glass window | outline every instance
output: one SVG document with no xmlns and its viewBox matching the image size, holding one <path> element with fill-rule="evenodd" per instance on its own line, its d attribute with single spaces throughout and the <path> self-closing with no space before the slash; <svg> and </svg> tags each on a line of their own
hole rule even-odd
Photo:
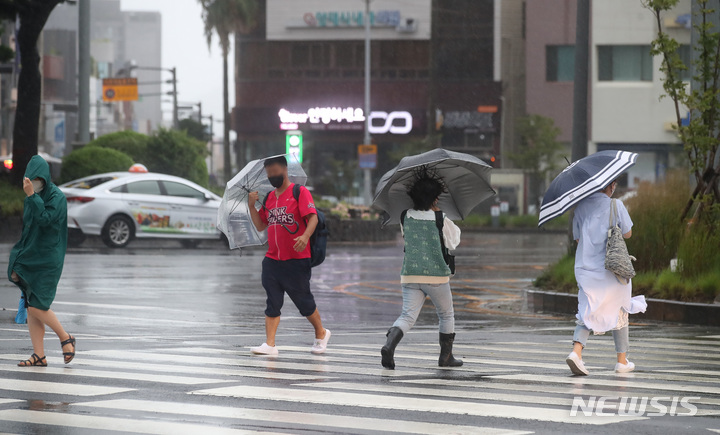
<svg viewBox="0 0 720 435">
<path fill-rule="evenodd" d="M 117 193 L 127 193 L 127 186 L 128 185 L 124 184 L 111 189 L 110 188 L 110 192 Z"/>
<path fill-rule="evenodd" d="M 652 70 L 652 57 L 650 53 L 650 46 L 646 45 L 617 45 L 613 46 L 598 46 L 598 76 L 600 81 L 651 81 L 653 73 Z"/>
<path fill-rule="evenodd" d="M 132 182 L 127 184 L 127 193 L 136 194 L 161 195 L 160 187 L 157 181 L 151 180 L 140 181 Z"/>
<path fill-rule="evenodd" d="M 573 45 L 550 45 L 546 47 L 546 80 L 550 82 L 569 82 L 574 80 L 575 48 Z"/>
<path fill-rule="evenodd" d="M 682 80 L 686 81 L 690 81 L 692 78 L 691 70 L 692 64 L 692 49 L 690 45 L 680 45 L 678 51 L 681 60 L 687 69 L 679 72 Z"/>
<path fill-rule="evenodd" d="M 171 196 L 202 199 L 205 197 L 204 193 L 198 190 L 184 184 L 175 182 L 166 181 L 162 181 L 167 195 Z"/>
<path fill-rule="evenodd" d="M 63 187 L 71 188 L 86 189 L 90 189 L 106 182 L 116 179 L 116 177 L 110 177 L 104 176 L 106 177 L 99 177 L 87 179 L 79 181 L 75 181 L 64 184 Z"/>
<path fill-rule="evenodd" d="M 291 51 L 291 67 L 308 67 L 310 60 L 310 47 L 304 44 L 301 44 L 292 46 Z"/>
</svg>

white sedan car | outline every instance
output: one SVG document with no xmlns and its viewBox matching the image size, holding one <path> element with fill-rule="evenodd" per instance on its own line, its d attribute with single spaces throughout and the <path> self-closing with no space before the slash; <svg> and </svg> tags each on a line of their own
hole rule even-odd
<svg viewBox="0 0 720 435">
<path fill-rule="evenodd" d="M 221 234 L 216 228 L 217 214 L 221 198 L 201 186 L 179 177 L 155 173 L 114 172 L 95 175 L 69 182 L 59 186 L 67 197 L 69 244 L 80 245 L 87 235 L 99 235 L 107 246 L 115 248 L 125 247 L 133 238 L 158 238 L 179 239 L 185 247 L 194 247 L 203 239 L 220 240 Z"/>
</svg>

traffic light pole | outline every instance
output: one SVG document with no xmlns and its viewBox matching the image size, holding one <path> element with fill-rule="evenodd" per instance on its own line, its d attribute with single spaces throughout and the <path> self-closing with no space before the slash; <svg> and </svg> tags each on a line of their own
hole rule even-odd
<svg viewBox="0 0 720 435">
<path fill-rule="evenodd" d="M 371 84 L 370 77 L 371 69 L 370 40 L 371 36 L 370 29 L 370 0 L 365 0 L 365 15 L 364 19 L 365 29 L 365 75 L 364 104 L 365 125 L 363 145 L 371 145 L 371 139 L 369 130 L 370 126 L 370 88 Z M 372 201 L 371 170 L 366 168 L 364 171 L 364 201 L 365 205 L 370 206 Z"/>
</svg>

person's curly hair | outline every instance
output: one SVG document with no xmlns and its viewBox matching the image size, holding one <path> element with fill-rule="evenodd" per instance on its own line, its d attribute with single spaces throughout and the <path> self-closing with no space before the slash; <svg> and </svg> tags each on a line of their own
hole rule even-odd
<svg viewBox="0 0 720 435">
<path fill-rule="evenodd" d="M 421 166 L 413 171 L 413 178 L 408 188 L 407 193 L 412 200 L 414 209 L 423 211 L 430 210 L 433 205 L 440 195 L 447 192 L 447 188 L 443 179 L 435 170 L 425 166 Z"/>
</svg>

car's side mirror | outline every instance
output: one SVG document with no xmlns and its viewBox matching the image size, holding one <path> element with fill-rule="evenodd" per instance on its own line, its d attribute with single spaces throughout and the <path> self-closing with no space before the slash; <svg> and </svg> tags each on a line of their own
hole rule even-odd
<svg viewBox="0 0 720 435">
<path fill-rule="evenodd" d="M 206 193 L 204 195 L 204 199 L 205 201 L 209 201 L 213 199 L 213 198 L 210 194 Z"/>
</svg>

